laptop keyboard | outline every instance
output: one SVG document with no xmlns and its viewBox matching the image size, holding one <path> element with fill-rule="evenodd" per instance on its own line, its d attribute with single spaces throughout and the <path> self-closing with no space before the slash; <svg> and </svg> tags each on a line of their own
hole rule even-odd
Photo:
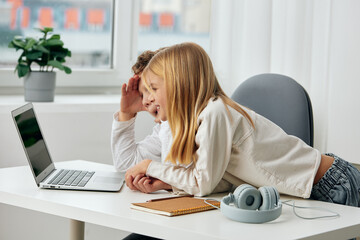
<svg viewBox="0 0 360 240">
<path fill-rule="evenodd" d="M 84 187 L 90 179 L 94 174 L 95 172 L 82 171 L 76 170 L 69 170 L 61 169 L 48 183 L 48 184 L 59 185 L 69 186 L 73 186 Z"/>
</svg>

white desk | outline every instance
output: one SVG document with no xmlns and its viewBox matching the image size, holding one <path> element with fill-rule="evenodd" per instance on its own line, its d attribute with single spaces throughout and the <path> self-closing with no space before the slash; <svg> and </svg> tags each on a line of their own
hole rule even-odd
<svg viewBox="0 0 360 240">
<path fill-rule="evenodd" d="M 360 235 L 360 208 L 349 207 L 315 201 L 296 199 L 296 204 L 303 206 L 311 206 L 324 207 L 340 213 L 341 217 L 332 219 L 304 220 L 296 217 L 292 212 L 292 207 L 283 206 L 283 213 L 279 218 L 272 222 L 264 224 L 246 224 L 232 221 L 224 217 L 219 210 L 198 213 L 174 217 L 169 217 L 152 214 L 130 209 L 130 203 L 135 202 L 140 202 L 159 197 L 167 197 L 169 193 L 161 192 L 154 194 L 146 194 L 131 191 L 124 185 L 120 192 L 116 193 L 52 190 L 39 189 L 36 185 L 28 166 L 21 167 L 7 168 L 0 169 L 0 202 L 11 205 L 71 219 L 74 224 L 80 227 L 80 232 L 76 232 L 81 237 L 83 229 L 83 222 L 90 223 L 121 230 L 143 234 L 166 239 L 303 239 L 348 239 Z M 112 166 L 82 161 L 71 161 L 67 162 L 57 163 L 57 167 L 66 168 L 77 168 L 107 170 L 114 171 Z M 210 196 L 220 199 L 220 195 Z M 309 213 L 308 209 L 307 211 L 301 214 Z M 324 213 L 317 213 L 322 216 Z"/>
</svg>

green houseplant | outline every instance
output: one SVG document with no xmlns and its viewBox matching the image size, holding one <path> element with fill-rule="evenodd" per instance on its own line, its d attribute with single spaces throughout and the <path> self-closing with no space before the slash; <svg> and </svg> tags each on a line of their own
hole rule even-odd
<svg viewBox="0 0 360 240">
<path fill-rule="evenodd" d="M 66 57 L 71 57 L 71 51 L 68 49 L 63 47 L 64 43 L 60 38 L 60 34 L 52 34 L 54 28 L 48 28 L 46 27 L 42 29 L 36 29 L 43 33 L 43 36 L 37 39 L 31 37 L 15 36 L 9 44 L 8 47 L 13 48 L 17 51 L 22 49 L 22 51 L 15 69 L 19 78 L 24 77 L 25 97 L 25 101 L 53 101 L 54 97 L 55 81 L 56 75 L 54 71 L 55 68 L 62 70 L 67 74 L 72 73 L 71 69 L 63 64 Z M 38 68 L 35 72 L 32 68 L 33 63 L 38 64 Z"/>
</svg>

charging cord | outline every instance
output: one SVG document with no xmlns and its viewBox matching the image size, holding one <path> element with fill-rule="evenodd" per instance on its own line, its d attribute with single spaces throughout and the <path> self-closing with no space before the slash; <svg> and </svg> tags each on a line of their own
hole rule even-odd
<svg viewBox="0 0 360 240">
<path fill-rule="evenodd" d="M 307 207 L 299 206 L 295 205 L 295 201 L 293 200 L 288 200 L 284 201 L 281 201 L 282 204 L 289 206 L 293 208 L 293 213 L 298 217 L 302 219 L 309 220 L 319 219 L 326 218 L 331 218 L 340 217 L 340 214 L 336 212 L 325 208 L 317 207 Z M 332 215 L 328 215 L 313 217 L 306 217 L 302 216 L 296 212 L 295 208 L 304 209 L 310 209 L 323 211 L 328 212 L 334 214 Z M 213 199 L 204 199 L 204 203 L 205 203 L 217 209 L 220 209 L 220 207 L 214 205 L 208 202 L 209 201 L 213 201 L 220 202 L 220 201 Z M 289 202 L 292 202 L 292 204 L 287 203 Z"/>
<path fill-rule="evenodd" d="M 299 206 L 295 205 L 295 201 L 293 200 L 285 200 L 287 201 L 282 201 L 282 204 L 289 206 L 291 206 L 293 209 L 293 213 L 298 217 L 302 219 L 311 220 L 315 219 L 330 218 L 340 217 L 340 214 L 336 212 L 325 208 L 317 207 L 307 207 Z M 323 211 L 331 213 L 333 213 L 333 215 L 328 215 L 313 217 L 305 217 L 300 215 L 296 212 L 295 208 L 304 209 L 310 209 Z M 292 202 L 292 204 L 287 203 L 289 202 Z"/>
</svg>

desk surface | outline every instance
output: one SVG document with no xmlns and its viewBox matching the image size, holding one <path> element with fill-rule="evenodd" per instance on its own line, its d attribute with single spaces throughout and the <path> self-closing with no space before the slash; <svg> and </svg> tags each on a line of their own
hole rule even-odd
<svg viewBox="0 0 360 240">
<path fill-rule="evenodd" d="M 152 194 L 147 194 L 131 191 L 124 185 L 120 192 L 114 193 L 78 191 L 52 190 L 38 189 L 28 166 L 0 169 L 0 202 L 11 205 L 63 217 L 126 231 L 139 233 L 156 237 L 168 239 L 290 239 L 312 238 L 317 239 L 346 239 L 360 235 L 360 208 L 350 207 L 316 201 L 296 199 L 296 204 L 301 206 L 324 207 L 340 213 L 341 217 L 330 219 L 306 220 L 295 217 L 290 206 L 283 206 L 282 215 L 275 221 L 263 224 L 246 224 L 232 221 L 224 217 L 219 210 L 215 210 L 174 217 L 169 217 L 157 215 L 130 209 L 130 203 L 135 202 L 142 202 L 153 198 L 168 197 L 169 193 L 162 191 Z M 59 168 L 93 169 L 114 171 L 113 166 L 83 161 L 69 161 L 55 164 Z M 297 210 L 303 215 L 312 216 L 327 215 L 327 213 L 308 210 Z M 210 197 L 220 199 L 222 195 L 215 195 Z"/>
</svg>

